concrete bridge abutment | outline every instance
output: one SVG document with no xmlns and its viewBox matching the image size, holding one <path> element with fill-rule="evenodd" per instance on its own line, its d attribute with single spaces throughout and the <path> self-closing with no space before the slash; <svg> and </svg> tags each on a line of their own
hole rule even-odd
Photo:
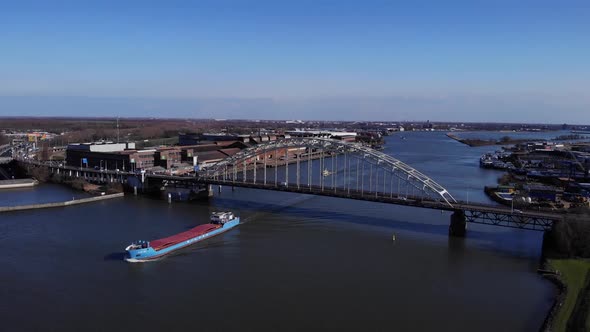
<svg viewBox="0 0 590 332">
<path fill-rule="evenodd" d="M 449 233 L 450 236 L 461 237 L 465 237 L 466 233 L 466 223 L 465 212 L 462 210 L 455 210 L 451 216 L 450 220 Z"/>
</svg>

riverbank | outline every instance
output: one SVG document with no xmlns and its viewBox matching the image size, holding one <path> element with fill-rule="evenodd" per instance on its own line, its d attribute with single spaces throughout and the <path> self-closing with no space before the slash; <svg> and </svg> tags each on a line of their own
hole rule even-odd
<svg viewBox="0 0 590 332">
<path fill-rule="evenodd" d="M 532 139 L 516 139 L 506 136 L 499 140 L 493 139 L 467 139 L 461 138 L 451 133 L 447 133 L 446 136 L 459 142 L 467 145 L 471 147 L 487 146 L 500 145 L 510 145 L 522 143 L 530 141 Z"/>
<path fill-rule="evenodd" d="M 559 273 L 558 281 L 565 287 L 560 287 L 562 294 L 557 298 L 559 299 L 547 322 L 546 330 L 559 332 L 564 331 L 586 331 L 590 329 L 590 321 L 588 317 L 590 313 L 590 261 L 582 259 L 549 259 L 547 263 L 551 268 L 557 270 Z"/>
<path fill-rule="evenodd" d="M 116 194 L 105 195 L 87 198 L 52 203 L 36 204 L 13 206 L 0 207 L 0 213 L 5 212 L 9 212 L 27 210 L 42 209 L 63 207 L 88 203 L 116 198 L 124 196 L 124 193 L 114 193 Z"/>
</svg>

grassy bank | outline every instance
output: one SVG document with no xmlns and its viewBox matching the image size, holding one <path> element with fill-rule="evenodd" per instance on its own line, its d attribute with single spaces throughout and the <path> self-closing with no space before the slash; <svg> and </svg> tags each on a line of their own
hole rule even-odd
<svg viewBox="0 0 590 332">
<path fill-rule="evenodd" d="M 584 290 L 587 276 L 590 270 L 590 261 L 579 259 L 550 259 L 549 264 L 552 268 L 560 272 L 562 281 L 566 284 L 567 290 L 566 296 L 564 302 L 560 308 L 553 322 L 552 330 L 557 332 L 568 331 L 567 327 L 568 321 L 574 314 L 574 309 L 584 309 L 582 308 L 576 308 L 576 304 L 579 303 L 579 296 L 584 296 L 582 291 Z M 586 319 L 586 331 L 589 331 L 588 325 L 590 319 Z M 583 314 L 587 316 L 590 312 L 587 311 Z"/>
</svg>

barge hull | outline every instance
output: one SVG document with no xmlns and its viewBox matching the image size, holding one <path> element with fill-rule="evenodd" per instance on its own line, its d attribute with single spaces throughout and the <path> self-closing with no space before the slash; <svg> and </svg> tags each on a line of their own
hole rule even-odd
<svg viewBox="0 0 590 332">
<path fill-rule="evenodd" d="M 166 245 L 163 249 L 155 250 L 152 246 L 145 248 L 134 250 L 129 250 L 127 253 L 128 257 L 124 258 L 127 262 L 144 262 L 157 260 L 175 251 L 223 233 L 231 229 L 239 224 L 239 218 L 237 218 L 221 226 L 213 224 L 206 224 L 198 226 L 188 231 L 169 237 L 154 241 L 166 240 L 163 244 L 167 244 L 170 239 L 180 235 L 184 236 L 188 233 L 198 233 L 199 235 L 171 245 Z M 212 226 L 216 226 L 211 231 L 203 233 L 202 230 Z"/>
</svg>

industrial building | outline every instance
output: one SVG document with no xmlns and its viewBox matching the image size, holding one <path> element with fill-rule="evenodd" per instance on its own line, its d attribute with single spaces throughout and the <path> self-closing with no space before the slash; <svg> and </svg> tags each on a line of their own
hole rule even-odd
<svg viewBox="0 0 590 332">
<path fill-rule="evenodd" d="M 128 171 L 141 170 L 163 171 L 172 170 L 176 172 L 194 170 L 194 166 L 206 167 L 235 154 L 250 145 L 241 142 L 231 141 L 223 141 L 189 146 L 179 146 L 136 150 L 134 143 L 114 143 L 106 142 L 75 144 L 68 145 L 66 152 L 66 164 L 70 166 L 89 168 Z"/>
<path fill-rule="evenodd" d="M 137 150 L 134 143 L 122 143 L 104 142 L 71 144 L 67 146 L 66 155 L 66 165 L 80 167 L 126 171 L 143 170 L 149 170 L 157 172 L 164 172 L 177 173 L 192 171 L 196 168 L 200 169 L 208 167 L 253 145 L 261 144 L 290 136 L 288 135 L 268 135 L 246 136 L 218 135 L 208 134 L 212 137 L 199 135 L 199 144 L 175 146 Z M 266 156 L 267 160 L 284 158 L 287 154 L 291 156 L 305 153 L 306 148 L 288 148 L 290 150 L 274 151 Z M 214 137 L 219 138 L 219 136 L 238 138 L 238 140 L 224 140 L 214 141 L 202 140 L 203 137 L 208 138 Z M 180 136 L 179 140 L 186 144 L 194 137 L 188 134 Z M 262 154 L 256 157 L 257 160 L 264 160 L 264 155 Z"/>
<path fill-rule="evenodd" d="M 174 166 L 180 165 L 182 161 L 181 158 L 181 153 L 180 148 L 176 147 L 172 147 L 168 148 L 163 148 L 157 149 L 154 155 L 155 158 L 154 165 L 162 167 L 166 169 L 170 169 Z"/>
<path fill-rule="evenodd" d="M 237 142 L 235 141 L 244 142 L 249 142 L 249 135 L 238 135 L 223 133 L 204 133 L 202 134 L 179 134 L 179 145 L 182 146 L 196 145 L 205 144 L 209 144 L 215 142 Z"/>
<path fill-rule="evenodd" d="M 71 166 L 91 168 L 131 170 L 132 168 L 130 154 L 121 153 L 126 150 L 135 148 L 135 143 L 93 142 L 95 143 L 84 143 L 68 144 L 66 151 L 66 164 Z"/>
<path fill-rule="evenodd" d="M 343 141 L 352 142 L 356 140 L 357 133 L 355 132 L 332 131 L 320 130 L 297 130 L 293 131 L 289 131 L 285 134 L 295 137 L 314 137 L 325 138 L 338 139 Z"/>
<path fill-rule="evenodd" d="M 104 142 L 95 142 L 91 143 L 74 143 L 67 146 L 67 151 L 73 150 L 93 152 L 113 152 L 126 150 L 131 149 L 135 149 L 135 143 L 131 142 L 122 143 Z"/>
</svg>

